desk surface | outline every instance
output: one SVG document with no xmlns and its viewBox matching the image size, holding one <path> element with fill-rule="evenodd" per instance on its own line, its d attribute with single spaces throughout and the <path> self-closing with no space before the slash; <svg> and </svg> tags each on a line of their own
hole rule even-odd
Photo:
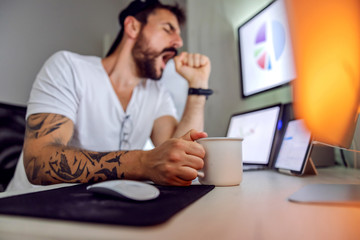
<svg viewBox="0 0 360 240">
<path fill-rule="evenodd" d="M 289 202 L 287 198 L 302 187 L 311 183 L 355 183 L 360 184 L 360 170 L 337 167 L 318 170 L 320 175 L 314 176 L 297 177 L 281 174 L 271 170 L 245 172 L 240 186 L 232 187 L 218 187 L 176 215 L 167 222 L 161 225 L 143 228 L 69 222 L 0 215 L 0 239 L 158 239 L 205 239 L 209 240 L 216 239 L 224 240 L 233 239 L 360 239 L 360 207 L 307 204 Z"/>
</svg>

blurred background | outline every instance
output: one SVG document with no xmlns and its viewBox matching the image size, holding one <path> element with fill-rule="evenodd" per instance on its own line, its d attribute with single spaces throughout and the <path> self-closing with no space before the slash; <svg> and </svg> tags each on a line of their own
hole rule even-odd
<svg viewBox="0 0 360 240">
<path fill-rule="evenodd" d="M 120 10 L 129 4 L 130 0 L 0 0 L 0 102 L 22 105 L 26 105 L 32 85 L 36 75 L 47 58 L 57 51 L 62 50 L 67 50 L 86 55 L 104 56 L 119 31 L 119 25 L 117 19 Z M 288 103 L 293 101 L 291 84 L 243 99 L 240 92 L 240 79 L 237 31 L 238 27 L 271 2 L 270 0 L 198 0 L 194 1 L 186 0 L 162 0 L 163 4 L 176 2 L 185 10 L 187 17 L 186 23 L 182 30 L 182 35 L 184 42 L 183 50 L 205 54 L 212 60 L 212 70 L 210 78 L 210 86 L 214 91 L 214 95 L 208 99 L 205 111 L 205 130 L 211 136 L 225 136 L 229 118 L 232 114 L 262 107 L 277 103 Z M 167 67 L 163 80 L 172 92 L 180 114 L 182 113 L 187 89 L 186 83 L 175 72 L 171 62 Z M 345 152 L 345 158 L 349 166 L 359 167 L 357 153 Z M 360 130 L 358 126 L 352 144 L 353 149 L 360 149 Z M 336 149 L 335 156 L 337 161 L 342 163 L 340 152 Z"/>
</svg>

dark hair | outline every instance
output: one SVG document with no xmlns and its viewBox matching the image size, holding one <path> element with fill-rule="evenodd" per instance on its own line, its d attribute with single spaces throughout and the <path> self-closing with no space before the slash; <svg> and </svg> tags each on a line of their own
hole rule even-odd
<svg viewBox="0 0 360 240">
<path fill-rule="evenodd" d="M 127 8 L 126 8 L 120 13 L 118 18 L 121 29 L 106 56 L 108 56 L 113 53 L 122 40 L 124 29 L 124 21 L 127 16 L 133 16 L 139 21 L 143 24 L 147 23 L 148 16 L 157 9 L 164 9 L 168 10 L 173 13 L 176 17 L 180 25 L 185 22 L 185 15 L 183 10 L 177 4 L 173 5 L 163 5 L 160 1 L 156 0 L 147 0 L 143 1 L 139 0 L 135 0 L 129 4 Z"/>
</svg>

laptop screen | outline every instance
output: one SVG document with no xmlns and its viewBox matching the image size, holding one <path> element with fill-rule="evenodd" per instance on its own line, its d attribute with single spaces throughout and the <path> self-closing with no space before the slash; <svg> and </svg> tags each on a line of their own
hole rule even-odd
<svg viewBox="0 0 360 240">
<path fill-rule="evenodd" d="M 244 139 L 242 147 L 243 153 L 243 164 L 252 164 L 267 165 L 269 164 L 273 145 L 281 110 L 281 105 L 279 104 L 243 113 L 235 114 L 231 116 L 227 132 L 227 137 L 239 137 Z"/>
</svg>

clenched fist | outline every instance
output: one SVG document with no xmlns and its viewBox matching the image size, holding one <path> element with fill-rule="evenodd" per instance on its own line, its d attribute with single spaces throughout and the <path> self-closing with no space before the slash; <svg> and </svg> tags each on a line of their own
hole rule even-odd
<svg viewBox="0 0 360 240">
<path fill-rule="evenodd" d="M 208 81 L 211 69 L 211 64 L 209 59 L 207 56 L 196 53 L 191 53 L 183 52 L 174 58 L 175 67 L 177 72 L 188 81 L 189 87 L 194 88 L 203 88 L 208 89 Z"/>
</svg>

